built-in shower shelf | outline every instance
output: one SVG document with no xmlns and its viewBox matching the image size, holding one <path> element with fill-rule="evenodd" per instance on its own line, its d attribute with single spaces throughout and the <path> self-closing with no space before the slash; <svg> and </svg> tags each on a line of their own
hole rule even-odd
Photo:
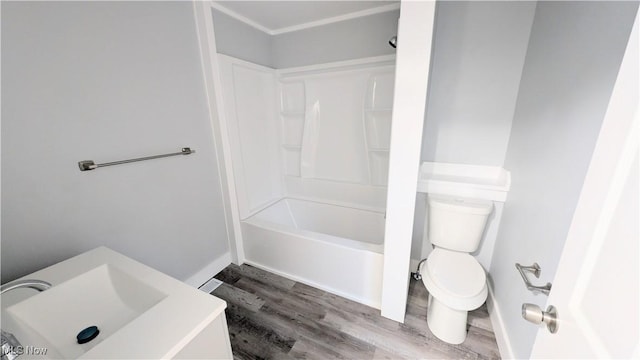
<svg viewBox="0 0 640 360">
<path fill-rule="evenodd" d="M 418 192 L 437 194 L 442 194 L 483 199 L 505 202 L 511 183 L 510 172 L 500 167 L 444 163 L 423 162 L 421 166 L 418 183 Z"/>
</svg>

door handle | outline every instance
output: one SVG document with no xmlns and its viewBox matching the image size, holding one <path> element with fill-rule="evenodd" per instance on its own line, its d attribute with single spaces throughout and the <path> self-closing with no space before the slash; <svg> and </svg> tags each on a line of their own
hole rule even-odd
<svg viewBox="0 0 640 360">
<path fill-rule="evenodd" d="M 557 310 L 554 306 L 550 305 L 547 309 L 547 311 L 542 311 L 538 305 L 527 303 L 522 304 L 522 317 L 526 320 L 535 324 L 545 323 L 549 332 L 556 333 L 558 329 L 557 314 Z"/>
</svg>

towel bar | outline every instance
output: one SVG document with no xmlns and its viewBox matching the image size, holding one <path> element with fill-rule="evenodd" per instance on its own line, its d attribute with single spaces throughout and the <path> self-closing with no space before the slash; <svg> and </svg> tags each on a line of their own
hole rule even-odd
<svg viewBox="0 0 640 360">
<path fill-rule="evenodd" d="M 181 152 L 166 154 L 157 155 L 145 157 L 131 159 L 111 162 L 99 164 L 97 164 L 92 160 L 84 160 L 77 163 L 81 171 L 93 170 L 99 167 L 103 167 L 123 164 L 154 159 L 180 155 L 188 155 L 196 152 L 189 147 L 181 148 Z"/>
<path fill-rule="evenodd" d="M 536 263 L 530 266 L 524 266 L 518 263 L 515 264 L 515 265 L 525 283 L 526 288 L 531 291 L 538 292 L 548 295 L 551 289 L 552 284 L 548 283 L 542 286 L 536 286 L 532 284 L 525 273 L 525 271 L 533 274 L 537 278 L 539 278 L 541 270 L 540 266 Z"/>
</svg>

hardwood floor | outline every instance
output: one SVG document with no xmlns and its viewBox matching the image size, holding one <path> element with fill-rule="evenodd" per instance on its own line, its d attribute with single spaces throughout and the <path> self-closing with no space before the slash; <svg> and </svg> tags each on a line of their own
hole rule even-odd
<svg viewBox="0 0 640 360">
<path fill-rule="evenodd" d="M 464 344 L 451 345 L 438 340 L 428 329 L 426 319 L 427 292 L 422 283 L 411 279 L 405 324 L 403 324 L 381 317 L 378 310 L 247 265 L 237 266 L 232 264 L 215 276 L 224 283 L 211 293 L 228 302 L 226 313 L 234 359 L 418 359 L 498 359 L 499 355 L 496 342 L 485 305 L 469 314 L 469 332 Z"/>
</svg>

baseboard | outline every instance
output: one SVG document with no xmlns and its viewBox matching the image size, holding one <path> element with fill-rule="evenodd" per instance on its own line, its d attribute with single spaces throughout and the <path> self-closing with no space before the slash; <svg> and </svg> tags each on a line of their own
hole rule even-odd
<svg viewBox="0 0 640 360">
<path fill-rule="evenodd" d="M 499 304 L 494 295 L 492 288 L 489 285 L 489 292 L 487 300 L 487 306 L 489 315 L 493 329 L 500 354 L 502 359 L 515 359 L 510 340 L 501 314 L 502 314 Z"/>
<path fill-rule="evenodd" d="M 222 255 L 210 263 L 183 282 L 193 287 L 198 288 L 209 280 L 215 275 L 221 271 L 231 263 L 231 252 L 227 252 Z"/>
</svg>

